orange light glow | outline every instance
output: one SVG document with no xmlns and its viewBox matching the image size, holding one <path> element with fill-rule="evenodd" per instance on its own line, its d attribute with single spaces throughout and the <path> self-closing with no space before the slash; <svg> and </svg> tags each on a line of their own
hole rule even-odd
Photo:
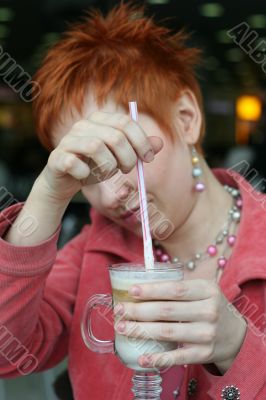
<svg viewBox="0 0 266 400">
<path fill-rule="evenodd" d="M 259 97 L 255 96 L 247 95 L 243 95 L 238 98 L 236 104 L 236 112 L 237 116 L 240 120 L 249 121 L 257 121 L 260 119 L 262 111 L 262 103 Z"/>
</svg>

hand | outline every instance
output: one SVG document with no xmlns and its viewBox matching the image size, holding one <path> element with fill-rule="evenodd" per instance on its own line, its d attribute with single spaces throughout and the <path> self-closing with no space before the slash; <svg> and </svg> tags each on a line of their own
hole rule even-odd
<svg viewBox="0 0 266 400">
<path fill-rule="evenodd" d="M 113 176 L 119 168 L 124 173 L 129 173 L 135 166 L 138 157 L 147 162 L 151 162 L 157 152 L 161 149 L 163 144 L 161 138 L 153 136 L 148 137 L 141 127 L 126 114 L 99 112 L 94 112 L 88 120 L 81 120 L 75 123 L 70 131 L 62 139 L 58 145 L 51 153 L 46 167 L 41 175 L 41 183 L 45 186 L 46 190 L 56 198 L 63 200 L 70 199 L 80 190 L 82 186 L 97 183 Z"/>
<path fill-rule="evenodd" d="M 175 282 L 166 282 L 135 285 L 128 291 L 132 298 L 140 302 L 135 303 L 131 302 L 118 304 L 115 308 L 115 313 L 121 316 L 114 329 L 120 334 L 135 337 L 141 339 L 148 338 L 160 341 L 172 341 L 182 343 L 184 347 L 165 353 L 149 355 L 144 355 L 139 358 L 139 363 L 141 367 L 156 366 L 162 368 L 175 365 L 194 364 L 204 364 L 215 363 L 222 373 L 228 369 L 239 351 L 245 336 L 247 325 L 245 320 L 242 316 L 226 299 L 217 284 L 212 281 L 198 279 Z"/>
</svg>

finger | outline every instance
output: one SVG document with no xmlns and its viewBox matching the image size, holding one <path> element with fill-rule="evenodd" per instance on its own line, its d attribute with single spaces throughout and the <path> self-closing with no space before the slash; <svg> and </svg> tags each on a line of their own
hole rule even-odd
<svg viewBox="0 0 266 400">
<path fill-rule="evenodd" d="M 131 119 L 129 115 L 116 113 L 114 114 L 99 112 L 95 112 L 90 116 L 90 120 L 102 124 L 107 125 L 111 127 L 124 133 L 137 154 L 140 158 L 147 162 L 153 161 L 154 156 L 154 150 L 152 145 L 147 135 L 139 124 Z M 158 139 L 155 147 L 158 149 Z"/>
<path fill-rule="evenodd" d="M 138 360 L 140 366 L 147 368 L 148 367 L 167 368 L 176 365 L 182 365 L 210 363 L 212 360 L 212 348 L 207 345 L 203 345 L 197 344 L 195 345 L 185 345 L 185 346 L 172 351 L 160 353 L 149 354 L 140 356 Z"/>
<path fill-rule="evenodd" d="M 122 172 L 127 173 L 131 171 L 136 165 L 137 160 L 138 156 L 134 149 L 131 145 L 126 136 L 123 132 L 114 128 L 109 127 L 108 130 L 103 131 L 99 132 L 99 134 L 118 161 L 118 165 Z"/>
<path fill-rule="evenodd" d="M 144 322 L 122 321 L 119 320 L 115 325 L 115 329 L 119 334 L 140 339 L 149 339 L 161 341 L 174 342 L 201 343 L 209 343 L 213 341 L 216 334 L 215 325 L 209 323 L 203 322 L 180 323 L 154 322 Z"/>
<path fill-rule="evenodd" d="M 160 282 L 156 282 L 147 284 L 135 285 L 131 287 L 129 291 L 129 295 L 136 299 L 141 300 L 203 300 L 218 295 L 219 289 L 215 282 L 202 279 L 193 279 L 195 280 L 172 281 Z"/>
<path fill-rule="evenodd" d="M 73 154 L 65 152 L 58 152 L 57 150 L 56 156 L 54 161 L 55 163 L 55 168 L 57 172 L 67 173 L 73 177 L 78 180 L 82 180 L 87 178 L 88 177 L 90 173 L 90 169 L 88 165 L 83 161 Z M 51 159 L 50 162 L 53 162 L 52 157 L 53 159 L 53 155 L 51 155 Z"/>
<path fill-rule="evenodd" d="M 200 321 L 215 322 L 219 316 L 215 305 L 211 299 L 204 299 L 206 300 L 184 301 L 166 301 L 148 302 L 150 301 L 136 303 L 130 302 L 121 303 L 117 304 L 114 310 L 115 314 L 123 316 L 123 319 L 129 320 L 150 322 L 155 321 L 180 321 L 193 322 Z"/>
<path fill-rule="evenodd" d="M 108 162 L 113 166 L 115 161 L 117 167 L 124 173 L 128 173 L 135 167 L 137 160 L 137 156 L 135 152 L 124 133 L 111 127 L 104 127 L 98 124 L 93 125 L 88 123 L 86 133 L 88 134 L 84 137 L 84 132 L 80 133 L 76 132 L 61 142 L 61 146 L 68 151 L 77 152 L 93 159 L 96 163 L 100 163 L 95 158 L 98 153 L 98 159 L 101 158 L 100 162 Z M 102 153 L 106 150 L 106 154 Z"/>
<path fill-rule="evenodd" d="M 97 172 L 97 176 L 99 179 L 99 181 L 103 180 L 104 176 L 110 176 L 111 173 L 116 170 L 118 164 L 116 159 L 112 153 L 102 140 L 98 137 L 93 136 L 87 137 L 82 137 L 70 135 L 65 141 L 61 143 L 61 149 L 68 153 L 74 153 L 83 156 L 83 161 L 86 160 L 90 167 L 95 166 L 92 169 L 92 173 Z M 94 161 L 90 165 L 90 159 Z"/>
</svg>

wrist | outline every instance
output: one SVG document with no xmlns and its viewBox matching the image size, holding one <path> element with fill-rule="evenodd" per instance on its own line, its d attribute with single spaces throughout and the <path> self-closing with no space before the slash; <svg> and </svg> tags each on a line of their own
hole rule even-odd
<svg viewBox="0 0 266 400">
<path fill-rule="evenodd" d="M 240 323 L 237 328 L 237 332 L 239 333 L 236 337 L 236 339 L 232 353 L 231 357 L 225 360 L 220 361 L 215 363 L 215 365 L 218 369 L 222 375 L 226 373 L 229 368 L 230 368 L 241 349 L 242 346 L 246 335 L 247 327 L 247 322 L 246 320 L 243 316 L 240 320 Z"/>
<path fill-rule="evenodd" d="M 60 198 L 60 196 L 52 191 L 44 178 L 41 173 L 35 181 L 32 188 L 30 195 L 33 201 L 40 203 L 42 203 L 49 207 L 50 207 L 51 205 L 52 209 L 56 210 L 65 209 L 71 200 L 71 197 L 67 198 Z"/>
</svg>

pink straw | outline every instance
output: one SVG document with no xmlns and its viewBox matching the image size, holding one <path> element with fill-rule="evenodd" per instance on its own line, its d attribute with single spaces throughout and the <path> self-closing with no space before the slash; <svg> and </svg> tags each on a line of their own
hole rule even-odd
<svg viewBox="0 0 266 400">
<path fill-rule="evenodd" d="M 144 176 L 143 166 L 143 162 L 138 158 L 136 166 L 137 166 L 138 182 L 138 186 L 140 205 L 141 217 L 143 238 L 144 244 L 144 255 L 145 265 L 146 269 L 154 269 L 154 258 L 152 245 L 152 241 L 149 227 L 149 223 L 147 202 L 145 185 Z M 137 104 L 134 100 L 129 103 L 130 114 L 133 121 L 138 121 L 138 115 Z"/>
</svg>

